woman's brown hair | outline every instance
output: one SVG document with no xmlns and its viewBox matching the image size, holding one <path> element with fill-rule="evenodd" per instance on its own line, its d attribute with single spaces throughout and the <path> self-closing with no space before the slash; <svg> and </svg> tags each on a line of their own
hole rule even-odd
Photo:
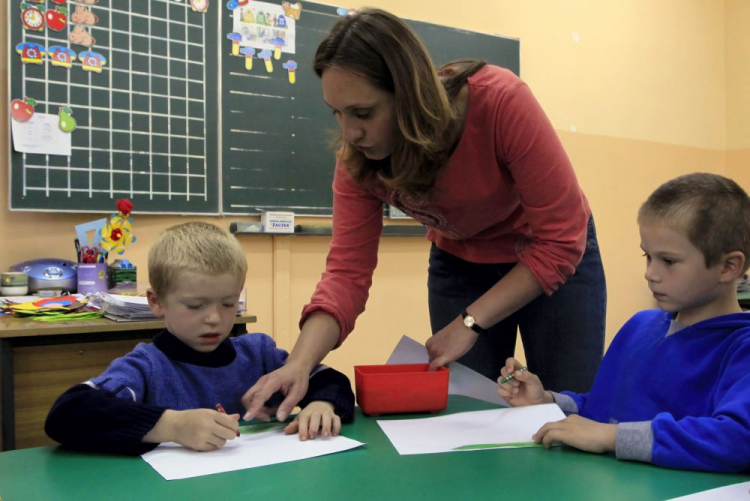
<svg viewBox="0 0 750 501">
<path fill-rule="evenodd" d="M 417 197 L 427 195 L 434 185 L 438 173 L 449 157 L 461 126 L 450 98 L 453 94 L 449 85 L 446 91 L 425 47 L 414 32 L 404 21 L 384 10 L 366 8 L 339 20 L 318 47 L 312 68 L 320 78 L 327 68 L 341 68 L 362 76 L 375 86 L 394 95 L 398 127 L 402 138 L 387 161 L 371 161 L 349 145 L 344 143 L 342 157 L 352 178 L 366 186 L 379 179 L 387 186 Z M 446 81 L 455 82 L 459 90 L 465 81 L 458 86 L 458 75 L 452 75 Z"/>
</svg>

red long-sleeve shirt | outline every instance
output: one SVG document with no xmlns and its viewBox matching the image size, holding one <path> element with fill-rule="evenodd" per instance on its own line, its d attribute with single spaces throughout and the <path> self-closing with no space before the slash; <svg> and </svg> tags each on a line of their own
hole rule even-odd
<svg viewBox="0 0 750 501">
<path fill-rule="evenodd" d="M 469 100 L 465 126 L 460 142 L 436 181 L 432 195 L 428 201 L 420 201 L 384 187 L 365 189 L 351 179 L 341 164 L 337 162 L 333 184 L 333 235 L 325 270 L 309 304 L 303 308 L 301 326 L 312 312 L 323 311 L 334 317 L 341 327 L 340 344 L 354 328 L 356 318 L 364 311 L 375 266 L 382 225 L 383 201 L 393 205 L 428 227 L 427 238 L 443 250 L 467 261 L 479 263 L 523 262 L 531 271 L 547 295 L 553 293 L 574 271 L 583 254 L 590 209 L 567 156 L 551 124 L 526 84 L 508 70 L 488 65 L 468 79 Z"/>
</svg>

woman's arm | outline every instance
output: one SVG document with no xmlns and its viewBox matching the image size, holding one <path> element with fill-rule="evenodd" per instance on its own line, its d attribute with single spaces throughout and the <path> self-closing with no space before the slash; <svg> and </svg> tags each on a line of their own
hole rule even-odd
<svg viewBox="0 0 750 501">
<path fill-rule="evenodd" d="M 309 316 L 303 326 L 299 337 L 284 366 L 260 378 L 246 393 L 241 399 L 247 410 L 243 420 L 250 420 L 263 414 L 263 408 L 266 402 L 276 393 L 280 391 L 285 394 L 285 398 L 278 408 L 276 416 L 279 421 L 285 420 L 294 408 L 305 395 L 307 391 L 310 374 L 315 367 L 338 343 L 340 330 L 338 322 L 328 314 L 322 313 L 317 313 Z"/>
<path fill-rule="evenodd" d="M 521 308 L 542 293 L 542 287 L 526 265 L 518 262 L 508 273 L 483 295 L 465 309 L 474 317 L 478 325 L 485 327 L 492 326 Z M 469 351 L 476 341 L 478 334 L 463 324 L 463 320 L 459 315 L 455 320 L 442 329 L 429 339 L 426 344 L 430 359 L 430 370 L 434 370 L 459 358 Z"/>
</svg>

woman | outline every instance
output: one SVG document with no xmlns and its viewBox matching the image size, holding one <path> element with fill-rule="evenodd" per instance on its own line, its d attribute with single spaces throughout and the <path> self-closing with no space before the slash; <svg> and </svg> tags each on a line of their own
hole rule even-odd
<svg viewBox="0 0 750 501">
<path fill-rule="evenodd" d="M 343 145 L 338 153 L 334 181 L 333 237 L 324 274 L 301 318 L 301 334 L 285 366 L 261 379 L 242 399 L 248 409 L 245 419 L 269 416 L 264 404 L 279 389 L 287 396 L 276 415 L 284 420 L 305 391 L 309 372 L 353 330 L 356 317 L 364 310 L 376 260 L 382 224 L 382 203 L 388 202 L 429 227 L 427 238 L 433 242 L 429 262 L 428 295 L 433 336 L 427 343 L 432 369 L 456 360 L 495 380 L 506 358 L 514 355 L 516 328 L 520 328 L 529 367 L 549 389 L 588 389 L 603 353 L 606 289 L 591 211 L 557 135 L 527 86 L 509 71 L 474 61 L 453 62 L 436 71 L 425 48 L 405 22 L 380 9 L 365 9 L 338 21 L 317 49 L 313 69 L 321 79 L 324 98 L 339 122 Z"/>
</svg>

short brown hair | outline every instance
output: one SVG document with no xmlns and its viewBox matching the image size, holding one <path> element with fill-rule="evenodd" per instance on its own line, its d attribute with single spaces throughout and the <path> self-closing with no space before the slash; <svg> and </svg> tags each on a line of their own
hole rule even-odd
<svg viewBox="0 0 750 501">
<path fill-rule="evenodd" d="M 434 185 L 438 172 L 447 161 L 460 124 L 459 120 L 426 49 L 414 31 L 403 21 L 396 16 L 380 9 L 364 8 L 357 11 L 353 16 L 341 17 L 318 47 L 314 59 L 313 69 L 320 78 L 327 68 L 340 68 L 354 73 L 364 78 L 377 88 L 394 95 L 397 121 L 402 138 L 392 155 L 390 162 L 368 160 L 364 155 L 344 143 L 342 157 L 352 178 L 364 184 L 379 180 L 389 187 L 417 196 L 427 194 Z"/>
<path fill-rule="evenodd" d="M 217 275 L 227 273 L 234 275 L 244 283 L 247 270 L 247 262 L 241 246 L 235 237 L 228 232 L 212 224 L 200 222 L 189 222 L 170 227 L 160 234 L 149 250 L 148 261 L 149 281 L 157 296 L 164 296 L 169 292 L 178 273 L 188 271 Z"/>
<path fill-rule="evenodd" d="M 690 242 L 703 253 L 706 265 L 710 267 L 718 263 L 722 255 L 729 252 L 740 251 L 745 255 L 745 272 L 750 265 L 750 199 L 745 191 L 734 181 L 719 175 L 707 173 L 694 173 L 675 178 L 663 184 L 653 192 L 639 210 L 638 219 L 639 223 L 646 221 L 661 221 L 684 232 Z"/>
</svg>

